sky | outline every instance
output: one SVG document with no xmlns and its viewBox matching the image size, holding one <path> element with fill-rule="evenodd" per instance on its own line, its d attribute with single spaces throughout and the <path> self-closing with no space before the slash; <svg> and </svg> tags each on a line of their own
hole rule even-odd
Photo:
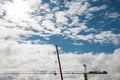
<svg viewBox="0 0 120 80">
<path fill-rule="evenodd" d="M 83 64 L 87 65 L 88 70 L 98 70 L 96 71 L 104 70 L 109 71 L 107 75 L 88 75 L 89 80 L 120 80 L 120 62 L 119 64 L 120 58 L 120 4 L 120 0 L 0 0 L 0 57 L 0 73 L 17 71 L 16 72 L 26 71 L 29 72 L 41 71 L 40 70 L 54 71 L 58 70 L 58 67 L 56 55 L 55 45 L 58 45 L 61 61 L 63 71 L 80 71 L 84 71 Z M 57 80 L 61 80 L 59 75 L 53 76 L 55 75 L 47 75 L 49 74 L 43 75 L 27 74 L 25 75 L 21 74 L 11 75 L 13 74 L 8 75 L 0 75 L 0 80 Z M 83 75 L 64 75 L 65 80 L 79 80 L 79 79 L 83 80 Z"/>
</svg>

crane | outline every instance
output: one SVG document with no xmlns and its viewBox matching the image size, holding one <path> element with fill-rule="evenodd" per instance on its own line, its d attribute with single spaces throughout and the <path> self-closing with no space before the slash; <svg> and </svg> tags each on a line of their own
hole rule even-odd
<svg viewBox="0 0 120 80">
<path fill-rule="evenodd" d="M 87 68 L 86 64 L 83 64 L 84 68 L 84 72 L 83 73 L 77 72 L 66 72 L 62 73 L 61 65 L 60 61 L 59 52 L 56 44 L 56 49 L 58 61 L 59 67 L 61 78 L 61 80 L 63 80 L 63 74 L 83 74 L 84 76 L 84 80 L 88 80 L 88 76 L 86 75 L 91 74 L 107 74 L 107 71 L 91 71 L 87 72 Z M 57 74 L 56 72 L 55 74 Z"/>
<path fill-rule="evenodd" d="M 7 74 L 54 74 L 55 75 L 60 74 L 61 78 L 61 80 L 63 80 L 63 74 L 83 74 L 84 80 L 88 80 L 88 74 L 107 74 L 107 71 L 87 71 L 87 65 L 85 64 L 83 64 L 84 70 L 84 72 L 74 71 L 66 71 L 62 72 L 61 64 L 60 59 L 59 53 L 57 45 L 55 46 L 56 48 L 56 50 L 58 62 L 59 68 L 59 72 L 55 71 L 41 70 L 42 71 L 30 72 L 8 72 L 0 73 L 0 75 Z"/>
</svg>

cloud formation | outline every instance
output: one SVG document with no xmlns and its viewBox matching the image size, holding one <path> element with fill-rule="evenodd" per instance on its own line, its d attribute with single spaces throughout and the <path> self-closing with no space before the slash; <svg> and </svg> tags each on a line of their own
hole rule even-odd
<svg viewBox="0 0 120 80">
<path fill-rule="evenodd" d="M 58 67 L 55 49 L 54 45 L 50 44 L 42 43 L 42 39 L 37 40 L 39 39 L 32 40 L 31 37 L 32 35 L 34 39 L 36 35 L 37 36 L 49 40 L 50 37 L 55 35 L 64 37 L 74 41 L 73 45 L 77 45 L 81 46 L 85 44 L 83 43 L 77 43 L 77 41 L 85 41 L 91 43 L 108 44 L 119 45 L 120 39 L 120 34 L 115 33 L 111 30 L 104 30 L 100 29 L 98 25 L 93 26 L 87 24 L 89 23 L 93 24 L 92 21 L 95 17 L 96 12 L 101 18 L 100 14 L 104 16 L 101 17 L 105 17 L 100 21 L 97 22 L 101 23 L 103 19 L 114 19 L 111 21 L 114 21 L 120 16 L 118 12 L 114 12 L 114 13 L 107 11 L 104 13 L 98 14 L 100 11 L 104 11 L 108 9 L 109 6 L 104 4 L 99 6 L 92 6 L 92 5 L 89 1 L 85 0 L 65 1 L 63 5 L 59 0 L 51 0 L 48 2 L 44 2 L 44 0 L 0 0 L 0 55 L 0 64 L 1 62 L 0 69 L 0 73 L 12 71 L 25 72 L 23 71 L 27 72 L 46 71 L 58 71 Z M 63 71 L 67 70 L 78 71 L 83 72 L 83 64 L 87 64 L 88 70 L 104 70 L 108 71 L 108 75 L 89 75 L 89 80 L 120 80 L 120 67 L 119 69 L 120 63 L 119 64 L 120 58 L 120 48 L 115 49 L 113 53 L 107 54 L 109 53 L 99 53 L 93 54 L 92 52 L 77 54 L 70 52 L 71 53 L 66 53 L 63 51 L 61 51 L 61 46 L 59 51 L 63 54 L 60 55 L 61 59 L 62 67 Z M 27 74 L 25 75 L 21 74 L 11 75 L 13 74 L 6 75 L 8 74 L 4 75 L 0 74 L 0 80 L 6 80 L 4 79 L 15 80 L 39 80 L 37 79 L 44 80 L 59 80 L 60 76 L 56 75 L 57 76 L 47 74 L 43 75 L 31 74 Z M 83 75 L 64 75 L 64 78 L 67 80 L 79 79 L 83 79 Z M 107 27 L 109 26 L 104 26 Z"/>
<path fill-rule="evenodd" d="M 26 36 L 26 38 L 29 38 L 30 35 L 35 35 L 40 36 L 46 39 L 46 37 L 48 38 L 51 36 L 56 35 L 60 35 L 65 37 L 70 38 L 74 40 L 81 40 L 89 42 L 94 42 L 94 43 L 98 42 L 102 43 L 106 43 L 105 41 L 106 37 L 108 41 L 109 42 L 115 45 L 118 44 L 120 35 L 118 34 L 113 33 L 108 30 L 106 33 L 107 35 L 111 35 L 112 39 L 109 39 L 109 36 L 102 37 L 104 36 L 102 35 L 104 32 L 103 30 L 101 33 L 101 31 L 95 28 L 92 28 L 87 25 L 88 22 L 94 18 L 94 13 L 102 10 L 106 10 L 108 7 L 107 5 L 95 6 L 90 6 L 93 5 L 86 1 L 70 1 L 72 2 L 67 1 L 63 4 L 65 5 L 57 5 L 57 1 L 56 3 L 52 3 L 53 1 L 49 3 L 42 3 L 42 1 L 40 0 L 33 1 L 33 0 L 15 0 L 11 1 L 2 1 L 0 4 L 1 9 L 0 10 L 0 25 L 2 29 L 0 30 L 1 35 L 0 35 L 3 40 L 3 38 L 5 39 L 6 37 L 15 40 L 23 40 L 19 38 L 24 38 L 21 36 Z M 116 12 L 114 13 L 110 13 L 109 17 L 107 18 L 116 18 L 120 15 Z M 60 6 L 64 7 L 65 10 L 62 11 Z M 82 35 L 81 32 L 83 32 L 87 34 L 88 35 Z M 80 18 L 84 15 L 85 19 Z M 97 36 L 101 36 L 99 40 Z M 57 6 L 52 6 L 53 4 Z M 117 14 L 117 16 L 114 15 Z"/>
<path fill-rule="evenodd" d="M 31 72 L 42 71 L 47 70 L 48 72 L 51 71 L 58 71 L 58 66 L 56 54 L 55 47 L 54 45 L 47 45 L 49 44 L 43 45 L 33 44 L 29 43 L 23 44 L 18 44 L 17 42 L 11 41 L 0 41 L 0 45 L 2 45 L 0 48 L 0 54 L 1 52 L 0 58 L 1 66 L 0 64 L 0 69 L 1 73 L 8 72 Z M 102 71 L 104 70 L 108 71 L 108 74 L 106 75 L 89 75 L 89 80 L 97 79 L 97 80 L 101 79 L 102 80 L 110 80 L 108 79 L 115 80 L 113 79 L 118 80 L 120 79 L 120 76 L 118 76 L 120 73 L 120 67 L 119 69 L 120 63 L 119 65 L 120 56 L 119 51 L 120 53 L 120 49 L 119 48 L 115 50 L 114 53 L 109 54 L 103 53 L 96 54 L 90 53 L 77 54 L 71 53 L 62 53 L 60 56 L 62 67 L 63 71 L 78 71 L 83 72 L 84 68 L 83 69 L 83 64 L 87 64 L 88 71 L 94 70 L 98 71 Z M 56 76 L 48 74 L 44 75 L 41 74 L 37 75 L 33 74 L 29 75 L 17 74 L 19 75 L 5 74 L 7 75 L 2 75 L 1 74 L 0 79 L 2 79 L 6 77 L 6 79 L 10 79 L 8 78 L 11 77 L 14 78 L 10 80 L 17 79 L 17 80 L 24 79 L 28 79 L 30 80 L 32 77 L 32 80 L 37 80 L 34 78 L 37 78 L 43 80 L 45 80 L 41 78 L 49 79 L 49 78 L 58 80 L 60 79 L 56 79 L 60 77 L 59 75 Z M 68 75 L 64 74 L 66 80 L 67 79 L 83 79 L 83 75 Z M 8 75 L 9 77 L 7 77 Z"/>
</svg>

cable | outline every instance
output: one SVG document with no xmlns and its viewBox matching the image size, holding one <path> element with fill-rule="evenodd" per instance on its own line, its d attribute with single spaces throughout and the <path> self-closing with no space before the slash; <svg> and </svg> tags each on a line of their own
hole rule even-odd
<svg viewBox="0 0 120 80">
<path fill-rule="evenodd" d="M 50 71 L 52 72 L 10 72 L 0 73 L 0 75 L 13 74 L 52 74 L 56 75 L 61 73 L 54 71 Z M 63 74 L 84 74 L 82 72 L 74 71 L 75 72 L 71 71 L 64 71 Z"/>
</svg>

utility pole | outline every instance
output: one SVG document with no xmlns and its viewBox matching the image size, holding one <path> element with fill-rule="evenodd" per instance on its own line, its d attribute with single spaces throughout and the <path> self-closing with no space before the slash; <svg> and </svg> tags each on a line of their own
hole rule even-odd
<svg viewBox="0 0 120 80">
<path fill-rule="evenodd" d="M 61 68 L 61 64 L 60 60 L 59 53 L 57 45 L 56 44 L 56 49 L 58 61 L 59 67 L 60 72 L 61 80 L 63 80 L 62 69 Z"/>
</svg>

